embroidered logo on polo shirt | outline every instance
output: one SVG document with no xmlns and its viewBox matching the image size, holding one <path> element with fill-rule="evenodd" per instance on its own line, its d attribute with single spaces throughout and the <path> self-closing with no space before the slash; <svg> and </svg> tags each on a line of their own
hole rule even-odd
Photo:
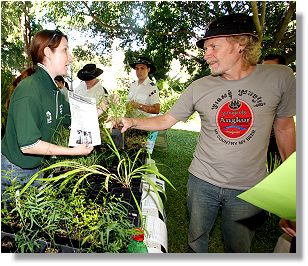
<svg viewBox="0 0 308 266">
<path fill-rule="evenodd" d="M 63 112 L 63 105 L 62 103 L 59 107 L 59 112 L 62 116 Z"/>
<path fill-rule="evenodd" d="M 156 92 L 156 90 L 152 91 L 149 95 L 149 97 L 155 94 Z"/>
<path fill-rule="evenodd" d="M 46 120 L 47 124 L 48 124 L 52 123 L 52 116 L 50 111 L 47 111 L 46 114 Z"/>
<path fill-rule="evenodd" d="M 253 113 L 250 107 L 244 100 L 234 99 L 227 102 L 220 107 L 217 113 L 216 118 L 216 122 L 220 133 L 224 136 L 230 139 L 236 139 L 240 138 L 246 134 L 250 129 L 253 123 Z"/>
</svg>

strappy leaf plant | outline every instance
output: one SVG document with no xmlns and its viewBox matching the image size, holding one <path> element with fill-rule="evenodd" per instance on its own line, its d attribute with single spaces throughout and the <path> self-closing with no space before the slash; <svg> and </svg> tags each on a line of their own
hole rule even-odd
<svg viewBox="0 0 308 266">
<path fill-rule="evenodd" d="M 86 166 L 76 162 L 72 161 L 61 161 L 63 162 L 58 162 L 47 167 L 39 171 L 32 176 L 28 183 L 24 186 L 20 192 L 22 194 L 32 185 L 34 181 L 38 181 L 44 183 L 44 182 L 49 183 L 60 183 L 59 190 L 61 191 L 69 186 L 72 186 L 72 196 L 77 192 L 83 182 L 87 180 L 87 178 L 93 175 L 101 176 L 104 181 L 104 185 L 107 191 L 108 189 L 108 184 L 113 175 L 109 170 L 104 167 L 100 165 L 96 165 Z M 62 168 L 67 169 L 66 172 L 54 176 L 52 174 L 44 178 L 44 174 L 52 172 L 57 169 L 61 169 Z"/>
<path fill-rule="evenodd" d="M 161 208 L 163 205 L 162 200 L 159 193 L 162 193 L 166 199 L 165 191 L 163 191 L 161 187 L 156 185 L 156 183 L 147 175 L 152 174 L 168 183 L 171 187 L 175 189 L 171 182 L 163 175 L 159 172 L 157 168 L 153 167 L 152 164 L 145 164 L 140 165 L 139 157 L 143 149 L 141 149 L 138 151 L 133 159 L 124 151 L 119 151 L 113 141 L 107 128 L 105 132 L 109 139 L 109 143 L 108 145 L 113 152 L 117 156 L 118 162 L 116 172 L 112 174 L 112 181 L 122 184 L 123 187 L 130 189 L 131 194 L 133 197 L 139 212 L 141 214 L 140 207 L 131 188 L 131 184 L 133 179 L 143 179 L 150 184 L 158 198 Z M 150 155 L 148 152 L 148 156 L 150 159 Z"/>
</svg>

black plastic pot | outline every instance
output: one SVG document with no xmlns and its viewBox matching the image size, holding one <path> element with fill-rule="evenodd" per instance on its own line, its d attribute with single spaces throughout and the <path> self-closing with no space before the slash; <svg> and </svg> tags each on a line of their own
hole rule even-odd
<svg viewBox="0 0 308 266">
<path fill-rule="evenodd" d="M 17 251 L 17 249 L 14 238 L 14 235 L 9 233 L 3 232 L 1 232 L 1 253 L 16 253 Z"/>
<path fill-rule="evenodd" d="M 118 150 L 119 149 L 124 149 L 124 140 L 123 135 L 120 130 L 119 128 L 112 128 L 111 136 Z"/>
<path fill-rule="evenodd" d="M 13 234 L 1 231 L 1 253 L 19 253 L 16 245 L 15 238 L 15 234 Z M 46 242 L 41 240 L 37 240 L 37 243 L 40 245 L 34 249 L 34 253 L 42 253 L 46 248 Z"/>
</svg>

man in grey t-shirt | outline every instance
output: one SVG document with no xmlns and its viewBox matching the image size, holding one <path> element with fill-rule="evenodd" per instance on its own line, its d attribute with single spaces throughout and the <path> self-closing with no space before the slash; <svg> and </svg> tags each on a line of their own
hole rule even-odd
<svg viewBox="0 0 308 266">
<path fill-rule="evenodd" d="M 260 54 L 260 44 L 254 28 L 253 18 L 243 14 L 233 14 L 217 18 L 210 24 L 203 39 L 197 41 L 197 46 L 204 50 L 204 58 L 209 65 L 212 75 L 194 81 L 184 92 L 176 103 L 166 114 L 154 118 L 140 119 L 122 118 L 123 132 L 129 127 L 146 130 L 163 130 L 169 128 L 179 121 L 186 121 L 196 110 L 199 114 L 201 119 L 201 130 L 193 160 L 189 168 L 188 193 L 188 206 L 190 217 L 190 222 L 188 238 L 189 252 L 208 252 L 208 245 L 209 235 L 220 208 L 222 216 L 222 230 L 224 241 L 225 252 L 249 252 L 257 217 L 261 216 L 262 210 L 238 198 L 239 194 L 260 182 L 266 175 L 266 153 L 273 122 L 278 146 L 282 161 L 295 151 L 295 126 L 293 118 L 295 114 L 295 78 L 291 69 L 282 65 L 261 65 L 257 64 Z"/>
</svg>

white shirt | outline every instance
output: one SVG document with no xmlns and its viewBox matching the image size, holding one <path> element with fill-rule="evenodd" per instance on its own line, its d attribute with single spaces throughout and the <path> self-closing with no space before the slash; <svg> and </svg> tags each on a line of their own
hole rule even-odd
<svg viewBox="0 0 308 266">
<path fill-rule="evenodd" d="M 154 82 L 149 79 L 149 76 L 142 84 L 138 84 L 138 81 L 133 82 L 130 87 L 130 89 L 128 95 L 128 100 L 137 102 L 141 104 L 149 105 L 153 105 L 157 103 L 160 103 L 159 95 L 159 91 L 157 87 Z M 153 114 L 150 114 L 138 109 L 135 110 L 136 116 L 142 114 L 142 116 L 153 116 Z"/>
<path fill-rule="evenodd" d="M 93 88 L 87 89 L 87 87 L 85 81 L 81 81 L 79 85 L 76 87 L 75 92 L 77 94 L 87 97 L 96 99 L 96 104 L 98 105 L 102 99 L 103 98 L 105 98 L 108 94 L 106 90 L 103 86 L 101 82 L 102 81 L 100 81 L 92 87 Z"/>
</svg>

